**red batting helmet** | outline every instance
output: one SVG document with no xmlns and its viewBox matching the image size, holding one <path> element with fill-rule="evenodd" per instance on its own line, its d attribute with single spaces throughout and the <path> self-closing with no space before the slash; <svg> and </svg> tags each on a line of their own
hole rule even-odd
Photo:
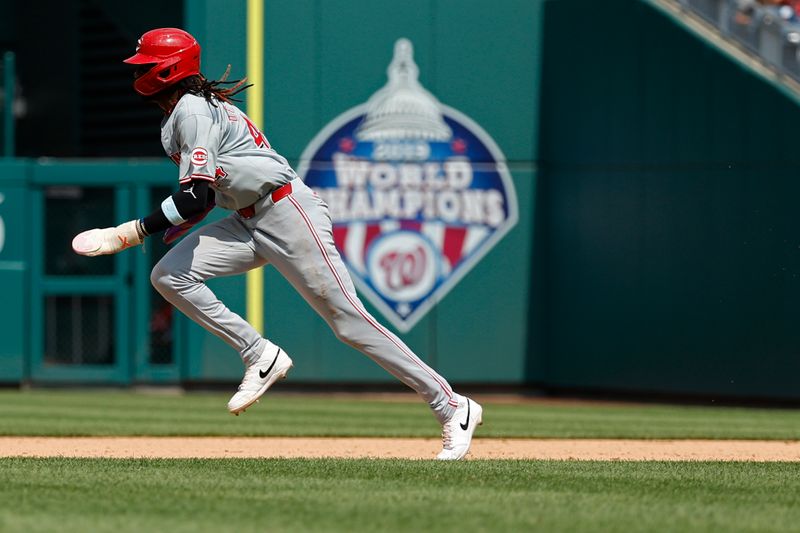
<svg viewBox="0 0 800 533">
<path fill-rule="evenodd" d="M 135 54 L 131 57 L 124 60 L 125 63 L 137 65 L 153 65 L 150 69 L 136 78 L 134 82 L 134 89 L 143 96 L 150 96 L 189 76 L 199 74 L 201 49 L 196 40 L 188 33 L 180 29 L 172 28 L 159 28 L 144 33 L 139 40 Z"/>
</svg>

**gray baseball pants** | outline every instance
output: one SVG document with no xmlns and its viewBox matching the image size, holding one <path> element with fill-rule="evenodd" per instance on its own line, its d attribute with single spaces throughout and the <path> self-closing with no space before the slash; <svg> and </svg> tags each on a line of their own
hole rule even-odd
<svg viewBox="0 0 800 533">
<path fill-rule="evenodd" d="M 359 299 L 349 274 L 334 244 L 331 221 L 325 203 L 299 179 L 291 181 L 292 193 L 276 202 L 268 195 L 257 202 L 255 215 L 247 220 L 235 213 L 221 220 L 206 225 L 188 234 L 161 259 L 152 271 L 151 281 L 161 295 L 186 315 L 238 351 L 246 364 L 259 358 L 267 342 L 247 321 L 227 308 L 204 283 L 207 279 L 240 274 L 267 264 L 273 265 L 329 325 L 340 340 L 362 352 L 420 395 L 429 404 L 440 423 L 451 417 L 457 405 L 456 397 L 446 380 L 426 364 L 395 335 L 368 313 Z"/>
</svg>

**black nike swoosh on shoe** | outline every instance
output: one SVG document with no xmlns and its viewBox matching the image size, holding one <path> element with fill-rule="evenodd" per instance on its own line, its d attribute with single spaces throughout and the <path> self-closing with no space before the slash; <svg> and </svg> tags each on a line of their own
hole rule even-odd
<svg viewBox="0 0 800 533">
<path fill-rule="evenodd" d="M 465 431 L 467 430 L 469 426 L 470 416 L 470 401 L 469 399 L 467 400 L 468 406 L 468 410 L 467 415 L 466 422 L 460 424 L 461 429 Z"/>
<path fill-rule="evenodd" d="M 260 378 L 262 379 L 266 378 L 269 373 L 275 364 L 280 353 L 280 347 L 276 353 L 276 354 L 275 358 L 267 370 L 265 371 L 260 370 L 259 373 Z"/>
</svg>

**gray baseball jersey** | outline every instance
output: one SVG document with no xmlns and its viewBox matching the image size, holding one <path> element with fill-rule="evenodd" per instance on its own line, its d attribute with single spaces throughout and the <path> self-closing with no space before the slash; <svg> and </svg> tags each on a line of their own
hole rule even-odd
<svg viewBox="0 0 800 533">
<path fill-rule="evenodd" d="M 297 177 L 294 171 L 285 159 L 271 148 L 266 138 L 247 116 L 236 107 L 224 102 L 208 102 L 201 96 L 187 94 L 181 98 L 171 114 L 163 119 L 161 130 L 162 144 L 168 156 L 180 166 L 180 183 L 197 179 L 210 181 L 215 193 L 217 205 L 227 209 L 235 210 L 251 205 L 271 191 Z"/>
<path fill-rule="evenodd" d="M 369 314 L 359 299 L 349 274 L 334 244 L 331 221 L 326 204 L 298 178 L 285 159 L 273 150 L 263 135 L 242 112 L 233 106 L 215 100 L 214 105 L 195 95 L 184 95 L 162 125 L 162 141 L 167 154 L 180 164 L 180 181 L 203 179 L 211 181 L 219 206 L 233 210 L 253 206 L 249 219 L 237 213 L 193 231 L 168 252 L 153 269 L 150 281 L 164 297 L 193 320 L 237 350 L 246 364 L 257 361 L 268 342 L 244 319 L 226 307 L 204 283 L 208 279 L 242 273 L 268 264 L 273 265 L 329 325 L 339 339 L 362 352 L 422 396 L 442 423 L 450 418 L 458 405 L 458 398 L 446 380 L 426 364 L 400 339 Z"/>
</svg>

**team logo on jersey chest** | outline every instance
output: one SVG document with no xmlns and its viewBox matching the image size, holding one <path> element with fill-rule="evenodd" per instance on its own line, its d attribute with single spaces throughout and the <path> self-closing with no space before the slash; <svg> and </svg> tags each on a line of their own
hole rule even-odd
<svg viewBox="0 0 800 533">
<path fill-rule="evenodd" d="M 313 139 L 302 155 L 298 174 L 329 205 L 335 243 L 361 292 L 401 331 L 408 331 L 468 273 L 474 265 L 517 223 L 517 202 L 514 186 L 501 151 L 485 131 L 469 117 L 441 103 L 419 83 L 411 42 L 401 38 L 395 45 L 394 56 L 388 70 L 388 83 L 363 104 L 351 109 L 333 120 Z"/>
</svg>

